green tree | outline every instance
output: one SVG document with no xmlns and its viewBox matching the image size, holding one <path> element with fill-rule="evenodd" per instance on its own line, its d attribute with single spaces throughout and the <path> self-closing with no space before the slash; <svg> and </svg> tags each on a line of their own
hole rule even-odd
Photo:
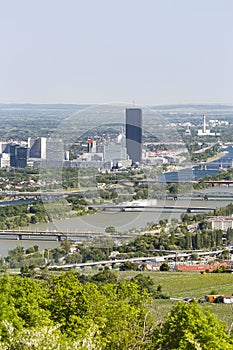
<svg viewBox="0 0 233 350">
<path fill-rule="evenodd" d="M 184 248 L 191 250 L 193 248 L 192 245 L 192 239 L 191 234 L 189 231 L 188 234 L 187 232 L 185 236 L 186 242 L 186 247 Z"/>
<path fill-rule="evenodd" d="M 145 274 L 138 274 L 131 280 L 137 283 L 141 291 L 145 290 L 149 293 L 153 293 L 154 291 L 154 281 L 148 276 L 143 275 Z"/>
<path fill-rule="evenodd" d="M 51 313 L 51 317 L 55 323 L 61 325 L 61 331 L 69 337 L 77 339 L 83 336 L 87 332 L 88 328 L 97 322 L 96 319 L 100 316 L 99 322 L 101 325 L 101 312 L 99 309 L 99 304 L 102 305 L 103 300 L 101 299 L 101 295 L 96 285 L 91 283 L 81 284 L 76 273 L 72 271 L 63 274 L 58 277 L 54 277 L 49 281 L 51 288 L 48 293 L 48 297 L 49 301 L 48 308 Z"/>
<path fill-rule="evenodd" d="M 100 338 L 99 333 L 94 326 L 89 328 L 89 329 L 84 337 L 78 341 L 69 339 L 64 335 L 60 332 L 59 326 L 53 326 L 39 327 L 31 329 L 23 329 L 19 332 L 15 334 L 15 330 L 13 326 L 10 322 L 5 321 L 4 324 L 6 327 L 8 335 L 8 339 L 0 343 L 1 350 L 53 350 L 57 349 L 62 350 L 99 350 L 103 349 Z"/>
<path fill-rule="evenodd" d="M 161 329 L 158 328 L 155 332 L 155 343 L 158 348 L 162 350 L 198 350 L 229 350 L 233 348 L 233 344 L 232 340 L 226 331 L 224 323 L 218 321 L 214 315 L 207 310 L 204 313 L 196 303 L 184 303 L 182 302 L 175 305 L 162 325 Z"/>
<path fill-rule="evenodd" d="M 178 184 L 171 184 L 167 186 L 167 190 L 168 190 L 170 194 L 177 194 L 179 190 Z"/>
<path fill-rule="evenodd" d="M 17 276 L 5 276 L 0 279 L 0 302 L 1 306 L 0 311 L 0 340 L 8 339 L 9 335 L 7 329 L 6 323 L 10 323 L 14 329 L 15 334 L 23 328 L 33 328 L 51 325 L 53 324 L 49 317 L 50 315 L 49 311 L 44 309 L 47 302 L 45 295 L 45 289 L 42 289 L 39 282 L 28 278 L 24 278 Z"/>
<path fill-rule="evenodd" d="M 106 269 L 107 270 L 102 271 L 97 274 L 93 276 L 92 275 L 91 282 L 93 282 L 99 284 L 116 283 L 117 283 L 117 276 L 116 272 Z"/>
<path fill-rule="evenodd" d="M 61 241 L 61 247 L 64 251 L 67 255 L 68 254 L 70 250 L 71 247 L 71 243 L 67 238 Z"/>
<path fill-rule="evenodd" d="M 105 228 L 105 232 L 108 233 L 115 233 L 116 232 L 116 228 L 113 226 L 109 226 Z"/>
<path fill-rule="evenodd" d="M 137 269 L 136 265 L 132 262 L 128 261 L 119 265 L 121 266 L 119 267 L 120 271 L 135 270 Z"/>
<path fill-rule="evenodd" d="M 160 271 L 169 271 L 170 269 L 169 265 L 166 263 L 162 263 L 160 267 Z"/>
<path fill-rule="evenodd" d="M 152 316 L 149 310 L 151 300 L 145 290 L 141 292 L 139 287 L 136 283 L 124 281 L 115 285 L 105 285 L 103 288 L 103 292 L 107 295 L 108 304 L 105 311 L 106 322 L 102 332 L 103 339 L 106 344 L 104 348 L 106 350 L 131 350 L 135 349 L 146 350 L 153 349 L 152 340 L 152 335 L 153 325 Z"/>
<path fill-rule="evenodd" d="M 99 287 L 92 283 L 81 284 L 76 273 L 71 271 L 69 273 L 65 273 L 58 277 L 54 277 L 48 283 L 49 287 L 48 300 L 48 308 L 51 313 L 51 317 L 55 324 L 59 324 L 62 333 L 72 339 L 80 341 L 86 337 L 90 329 L 95 329 L 94 337 L 100 333 L 102 349 L 107 350 L 149 349 L 148 344 L 151 344 L 151 330 L 153 326 L 151 316 L 149 310 L 149 306 L 151 299 L 146 291 L 141 291 L 136 283 L 125 281 L 118 283 L 110 284 L 106 284 Z"/>
</svg>

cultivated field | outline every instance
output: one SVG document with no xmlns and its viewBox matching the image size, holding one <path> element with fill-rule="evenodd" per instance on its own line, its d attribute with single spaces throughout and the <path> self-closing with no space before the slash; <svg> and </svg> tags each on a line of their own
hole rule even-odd
<svg viewBox="0 0 233 350">
<path fill-rule="evenodd" d="M 162 285 L 162 292 L 172 298 L 180 298 L 182 299 L 188 297 L 198 299 L 204 299 L 205 295 L 209 294 L 213 292 L 217 294 L 229 295 L 229 296 L 233 294 L 233 274 L 209 274 L 203 275 L 199 273 L 177 272 L 140 272 L 150 277 L 154 280 L 155 286 Z M 204 303 L 200 305 L 204 308 L 210 307 L 211 312 L 216 314 L 218 318 L 225 321 L 229 329 L 233 321 L 233 304 L 220 304 Z M 157 299 L 154 304 L 153 311 L 158 321 L 162 320 L 172 307 L 177 301 L 166 299 Z M 119 272 L 119 277 L 127 277 L 131 278 L 139 272 Z"/>
</svg>

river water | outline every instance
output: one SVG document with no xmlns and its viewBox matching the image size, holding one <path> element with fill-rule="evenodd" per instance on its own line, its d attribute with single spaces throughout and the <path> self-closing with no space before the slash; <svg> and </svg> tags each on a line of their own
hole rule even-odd
<svg viewBox="0 0 233 350">
<path fill-rule="evenodd" d="M 230 203 L 231 199 L 211 200 L 205 201 L 196 199 L 192 200 L 175 200 L 157 201 L 158 206 L 164 205 L 169 206 L 174 206 L 174 211 L 162 209 L 154 212 L 101 212 L 94 214 L 62 220 L 54 220 L 52 223 L 31 225 L 22 229 L 24 229 L 31 231 L 46 231 L 79 232 L 103 232 L 107 226 L 114 226 L 118 231 L 123 232 L 127 230 L 140 229 L 145 227 L 148 222 L 158 222 L 162 219 L 168 219 L 170 222 L 172 218 L 180 219 L 182 213 L 186 212 L 186 210 L 179 209 L 176 207 L 206 207 L 210 208 L 223 207 Z M 22 246 L 26 248 L 35 244 L 37 244 L 42 251 L 45 248 L 52 248 L 57 247 L 61 244 L 55 241 L 53 242 L 33 241 L 35 240 L 27 241 L 0 240 L 0 253 L 2 256 L 6 256 L 9 249 L 13 249 L 18 245 Z M 233 198 L 233 187 L 220 186 L 222 187 L 213 187 L 201 192 L 202 196 L 205 193 L 213 196 L 221 194 L 224 195 L 231 193 Z"/>
<path fill-rule="evenodd" d="M 182 199 L 177 201 L 169 200 L 157 200 L 157 207 L 166 206 L 174 206 L 174 209 L 159 209 L 154 211 L 132 212 L 101 212 L 94 214 L 78 217 L 71 218 L 64 220 L 54 220 L 53 223 L 33 225 L 28 227 L 29 230 L 41 230 L 69 232 L 103 232 L 106 227 L 110 226 L 114 226 L 121 232 L 134 228 L 139 229 L 145 227 L 148 222 L 158 222 L 162 219 L 168 219 L 170 222 L 172 218 L 180 219 L 181 214 L 186 212 L 186 207 L 210 208 L 214 209 L 217 207 L 223 207 L 230 203 L 231 199 L 211 200 L 206 201 L 196 199 L 192 200 L 188 199 Z M 217 190 L 225 194 L 226 189 L 232 191 L 232 198 L 233 196 L 233 187 L 230 188 L 222 187 Z M 212 188 L 201 193 L 211 193 L 214 195 L 216 188 Z M 204 212 L 207 210 L 201 209 L 197 212 Z M 180 207 L 184 207 L 184 209 L 180 209 Z"/>
<path fill-rule="evenodd" d="M 231 198 L 224 198 L 205 201 L 198 199 L 181 199 L 177 201 L 169 200 L 157 200 L 157 206 L 174 206 L 174 210 L 161 209 L 153 212 L 149 211 L 139 212 L 101 212 L 94 214 L 62 220 L 53 220 L 53 223 L 31 225 L 22 229 L 32 231 L 46 231 L 79 232 L 85 232 L 89 233 L 96 232 L 103 232 L 107 226 L 114 226 L 118 231 L 122 232 L 144 228 L 148 222 L 158 222 L 162 219 L 168 219 L 170 222 L 172 218 L 180 219 L 182 213 L 186 212 L 186 209 L 183 210 L 176 207 L 205 207 L 210 208 L 223 207 L 232 202 Z M 233 147 L 227 149 L 228 153 L 219 160 L 206 164 L 207 170 L 200 170 L 198 166 L 191 169 L 182 170 L 177 173 L 169 173 L 165 174 L 167 181 L 176 180 L 187 180 L 204 177 L 208 175 L 212 175 L 219 172 L 219 164 L 226 168 L 232 162 L 233 156 Z M 23 241 L 0 240 L 0 255 L 6 256 L 9 249 L 13 249 L 16 245 L 20 245 L 26 248 L 35 244 L 41 249 L 48 248 L 53 248 L 61 244 L 58 242 Z M 233 186 L 216 186 L 199 192 L 202 199 L 204 194 L 208 194 L 212 196 L 217 195 L 228 196 L 233 193 Z M 198 212 L 205 212 L 201 210 Z"/>
</svg>

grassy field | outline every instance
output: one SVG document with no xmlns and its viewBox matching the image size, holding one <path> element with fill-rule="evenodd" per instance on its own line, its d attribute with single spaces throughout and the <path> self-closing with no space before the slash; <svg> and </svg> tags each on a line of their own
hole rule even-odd
<svg viewBox="0 0 233 350">
<path fill-rule="evenodd" d="M 156 286 L 161 285 L 162 287 L 162 292 L 173 298 L 184 298 L 189 297 L 191 298 L 204 299 L 205 295 L 209 294 L 214 291 L 216 294 L 231 295 L 233 294 L 233 274 L 208 274 L 204 275 L 192 272 L 191 273 L 185 272 L 178 273 L 174 272 L 140 272 L 152 278 Z M 200 304 L 204 309 L 209 308 L 218 318 L 226 323 L 229 329 L 233 321 L 233 305 L 229 304 L 219 304 L 206 303 Z M 165 316 L 176 302 L 177 301 L 166 299 L 158 299 L 154 301 L 153 312 L 159 323 Z M 139 272 L 118 272 L 121 278 L 131 278 Z"/>
<path fill-rule="evenodd" d="M 233 274 L 207 274 L 203 275 L 199 273 L 191 272 L 140 272 L 145 275 L 149 276 L 154 280 L 155 286 L 160 285 L 162 286 L 162 291 L 168 295 L 173 298 L 183 298 L 187 297 L 194 298 L 204 298 L 206 294 L 210 294 L 213 290 L 217 294 L 232 295 L 233 291 Z M 139 272 L 118 272 L 120 277 L 126 277 L 131 278 Z"/>
<path fill-rule="evenodd" d="M 162 285 L 163 292 L 174 298 L 183 298 L 187 297 L 196 298 L 204 298 L 206 294 L 210 294 L 213 290 L 217 294 L 232 295 L 233 291 L 233 274 L 207 274 L 203 275 L 199 273 L 189 273 L 185 272 L 177 273 L 169 273 L 162 272 L 158 273 L 150 273 L 150 277 L 153 278 L 155 285 Z"/>
</svg>

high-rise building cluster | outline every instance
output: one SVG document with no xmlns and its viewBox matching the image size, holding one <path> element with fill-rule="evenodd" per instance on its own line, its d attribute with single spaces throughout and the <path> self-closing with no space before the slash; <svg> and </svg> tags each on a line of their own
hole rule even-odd
<svg viewBox="0 0 233 350">
<path fill-rule="evenodd" d="M 58 139 L 51 139 L 43 137 L 38 138 L 34 139 L 29 138 L 27 142 L 19 142 L 15 141 L 11 142 L 0 142 L 0 167 L 14 167 L 18 168 L 33 167 L 39 167 L 42 162 L 53 162 L 57 163 L 61 159 L 63 160 L 64 156 L 62 140 Z"/>
<path fill-rule="evenodd" d="M 114 142 L 98 142 L 92 139 L 86 140 L 87 151 L 77 155 L 76 159 L 69 160 L 69 151 L 64 151 L 63 143 L 61 139 L 48 138 L 42 137 L 34 139 L 28 138 L 28 142 L 0 142 L 0 167 L 7 167 L 7 166 L 19 168 L 32 167 L 76 167 L 80 168 L 87 167 L 93 167 L 103 169 L 107 169 L 124 167 L 127 168 L 138 165 L 142 159 L 142 110 L 138 108 L 128 108 L 126 111 L 125 133 L 121 131 Z"/>
<path fill-rule="evenodd" d="M 129 168 L 133 165 L 134 166 L 140 163 L 142 159 L 142 110 L 138 108 L 128 108 L 126 111 L 125 133 L 121 131 L 114 142 L 107 143 L 105 139 L 101 144 L 92 139 L 87 139 L 87 152 L 82 154 L 75 160 L 69 162 L 69 164 L 64 164 L 64 166 L 77 167 L 95 167 L 107 169 L 116 168 Z"/>
</svg>

